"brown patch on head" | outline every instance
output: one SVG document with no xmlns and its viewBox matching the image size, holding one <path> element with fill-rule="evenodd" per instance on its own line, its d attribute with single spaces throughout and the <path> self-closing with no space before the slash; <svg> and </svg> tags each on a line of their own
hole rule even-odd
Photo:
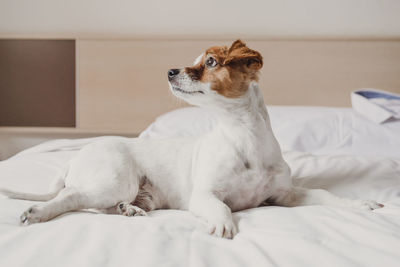
<svg viewBox="0 0 400 267">
<path fill-rule="evenodd" d="M 247 47 L 241 40 L 236 40 L 229 48 L 225 46 L 215 46 L 208 49 L 206 51 L 199 63 L 192 67 L 185 68 L 185 71 L 192 80 L 211 84 L 211 89 L 224 96 L 230 98 L 236 98 L 241 96 L 246 92 L 251 81 L 258 81 L 258 72 L 261 68 L 263 64 L 262 57 L 260 53 Z M 205 63 L 209 57 L 213 57 L 217 61 L 217 65 L 214 67 L 207 67 Z"/>
</svg>

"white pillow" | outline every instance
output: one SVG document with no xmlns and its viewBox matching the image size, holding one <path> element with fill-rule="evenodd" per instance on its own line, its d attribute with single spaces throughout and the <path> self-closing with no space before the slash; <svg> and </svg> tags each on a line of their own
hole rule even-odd
<svg viewBox="0 0 400 267">
<path fill-rule="evenodd" d="M 319 154 L 349 154 L 400 157 L 400 122 L 388 123 L 384 125 L 378 125 L 365 119 L 350 108 L 308 107 L 286 106 L 269 106 L 268 109 L 273 130 L 283 150 L 294 150 Z M 171 137 L 188 136 L 198 136 L 211 130 L 216 123 L 215 117 L 211 111 L 197 107 L 189 107 L 167 113 L 157 118 L 146 130 L 141 133 L 140 138 L 155 138 L 159 139 Z"/>
<path fill-rule="evenodd" d="M 160 116 L 142 132 L 139 136 L 139 138 L 143 138 L 160 139 L 173 137 L 197 136 L 207 132 L 212 129 L 216 122 L 213 115 L 209 110 L 196 107 L 189 107 L 175 110 L 167 113 Z"/>
<path fill-rule="evenodd" d="M 273 130 L 283 150 L 293 150 L 317 153 L 322 150 L 329 151 L 335 151 L 348 145 L 351 139 L 351 118 L 353 111 L 349 108 L 306 107 L 286 106 L 271 106 L 268 109 Z"/>
<path fill-rule="evenodd" d="M 273 129 L 278 140 L 284 150 L 314 151 L 326 147 L 334 147 L 349 135 L 350 127 L 341 124 L 347 120 L 341 119 L 352 112 L 350 109 L 342 108 L 343 109 L 306 107 L 290 107 L 272 106 L 268 108 Z M 203 134 L 211 130 L 214 126 L 216 122 L 215 117 L 210 110 L 197 107 L 190 107 L 173 111 L 165 114 L 157 118 L 145 131 L 141 133 L 140 138 L 154 138 L 158 139 L 183 136 L 195 136 Z M 340 131 L 336 131 L 339 127 Z"/>
</svg>

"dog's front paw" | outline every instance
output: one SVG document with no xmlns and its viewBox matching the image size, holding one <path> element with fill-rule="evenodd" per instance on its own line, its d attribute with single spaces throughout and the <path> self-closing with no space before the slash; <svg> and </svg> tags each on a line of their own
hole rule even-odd
<svg viewBox="0 0 400 267">
<path fill-rule="evenodd" d="M 210 234 L 217 237 L 221 237 L 229 239 L 232 239 L 237 233 L 237 229 L 232 219 L 228 219 L 224 221 L 218 221 L 210 222 L 208 223 L 209 229 L 209 234 Z"/>
<path fill-rule="evenodd" d="M 32 206 L 27 210 L 20 216 L 20 221 L 21 225 L 29 225 L 35 223 L 41 222 L 42 221 L 42 217 L 40 213 L 40 212 L 36 206 Z"/>
<path fill-rule="evenodd" d="M 147 216 L 147 213 L 142 209 L 127 202 L 122 202 L 117 205 L 117 210 L 119 214 L 130 217 L 133 216 Z"/>
<path fill-rule="evenodd" d="M 354 206 L 357 208 L 364 210 L 373 210 L 381 208 L 385 207 L 384 206 L 384 205 L 372 200 L 357 200 L 354 202 Z"/>
</svg>

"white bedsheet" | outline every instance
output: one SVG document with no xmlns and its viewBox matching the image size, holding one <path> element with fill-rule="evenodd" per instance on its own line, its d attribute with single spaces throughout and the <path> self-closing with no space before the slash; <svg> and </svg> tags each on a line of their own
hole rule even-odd
<svg viewBox="0 0 400 267">
<path fill-rule="evenodd" d="M 0 198 L 0 266 L 181 266 L 294 266 L 298 267 L 321 266 L 381 266 L 390 267 L 400 266 L 400 159 L 393 156 L 373 157 L 373 145 L 368 157 L 349 155 L 338 155 L 339 149 L 332 155 L 315 156 L 302 152 L 285 152 L 285 157 L 291 166 L 296 184 L 312 188 L 324 188 L 341 196 L 374 199 L 385 204 L 385 208 L 372 212 L 343 208 L 315 206 L 288 208 L 278 207 L 263 207 L 235 213 L 234 218 L 239 228 L 239 234 L 232 240 L 219 239 L 205 234 L 205 224 L 187 212 L 172 210 L 150 212 L 150 216 L 129 218 L 117 215 L 105 215 L 92 212 L 74 212 L 59 217 L 49 222 L 23 227 L 18 225 L 18 216 L 34 202 Z M 8 160 L 0 162 L 0 186 L 33 192 L 46 192 L 50 182 L 80 147 L 94 139 L 58 140 L 43 144 L 23 152 Z"/>
</svg>

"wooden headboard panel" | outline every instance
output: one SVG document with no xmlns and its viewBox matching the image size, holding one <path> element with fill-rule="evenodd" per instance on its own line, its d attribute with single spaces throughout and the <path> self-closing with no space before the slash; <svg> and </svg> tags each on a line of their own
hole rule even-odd
<svg viewBox="0 0 400 267">
<path fill-rule="evenodd" d="M 170 93 L 167 81 L 167 70 L 191 65 L 194 59 L 212 45 L 230 45 L 233 40 L 224 37 L 218 40 L 204 38 L 196 39 L 92 39 L 62 40 L 31 38 L 15 40 L 0 40 L 0 73 L 0 99 L 3 103 L 0 119 L 0 133 L 48 134 L 101 135 L 106 134 L 129 135 L 137 135 L 144 129 L 159 115 L 185 105 Z M 254 40 L 246 39 L 248 46 L 259 51 L 264 55 L 264 66 L 262 70 L 260 83 L 267 105 L 278 105 L 350 106 L 350 91 L 361 88 L 378 88 L 400 93 L 400 39 L 351 40 L 327 39 L 316 40 L 282 39 Z M 63 122 L 63 112 L 68 115 L 68 124 Z M 64 44 L 68 44 L 68 49 L 64 49 Z"/>
<path fill-rule="evenodd" d="M 183 105 L 169 93 L 166 70 L 190 65 L 196 57 L 211 45 L 229 45 L 233 40 L 221 40 L 217 41 L 207 40 L 77 40 L 77 121 L 77 129 L 104 132 L 140 132 L 159 115 Z M 264 63 L 260 83 L 267 104 L 277 105 L 350 106 L 350 91 L 360 88 L 379 88 L 400 93 L 400 40 L 251 40 L 247 40 L 248 46 L 261 52 L 264 57 Z"/>
</svg>

